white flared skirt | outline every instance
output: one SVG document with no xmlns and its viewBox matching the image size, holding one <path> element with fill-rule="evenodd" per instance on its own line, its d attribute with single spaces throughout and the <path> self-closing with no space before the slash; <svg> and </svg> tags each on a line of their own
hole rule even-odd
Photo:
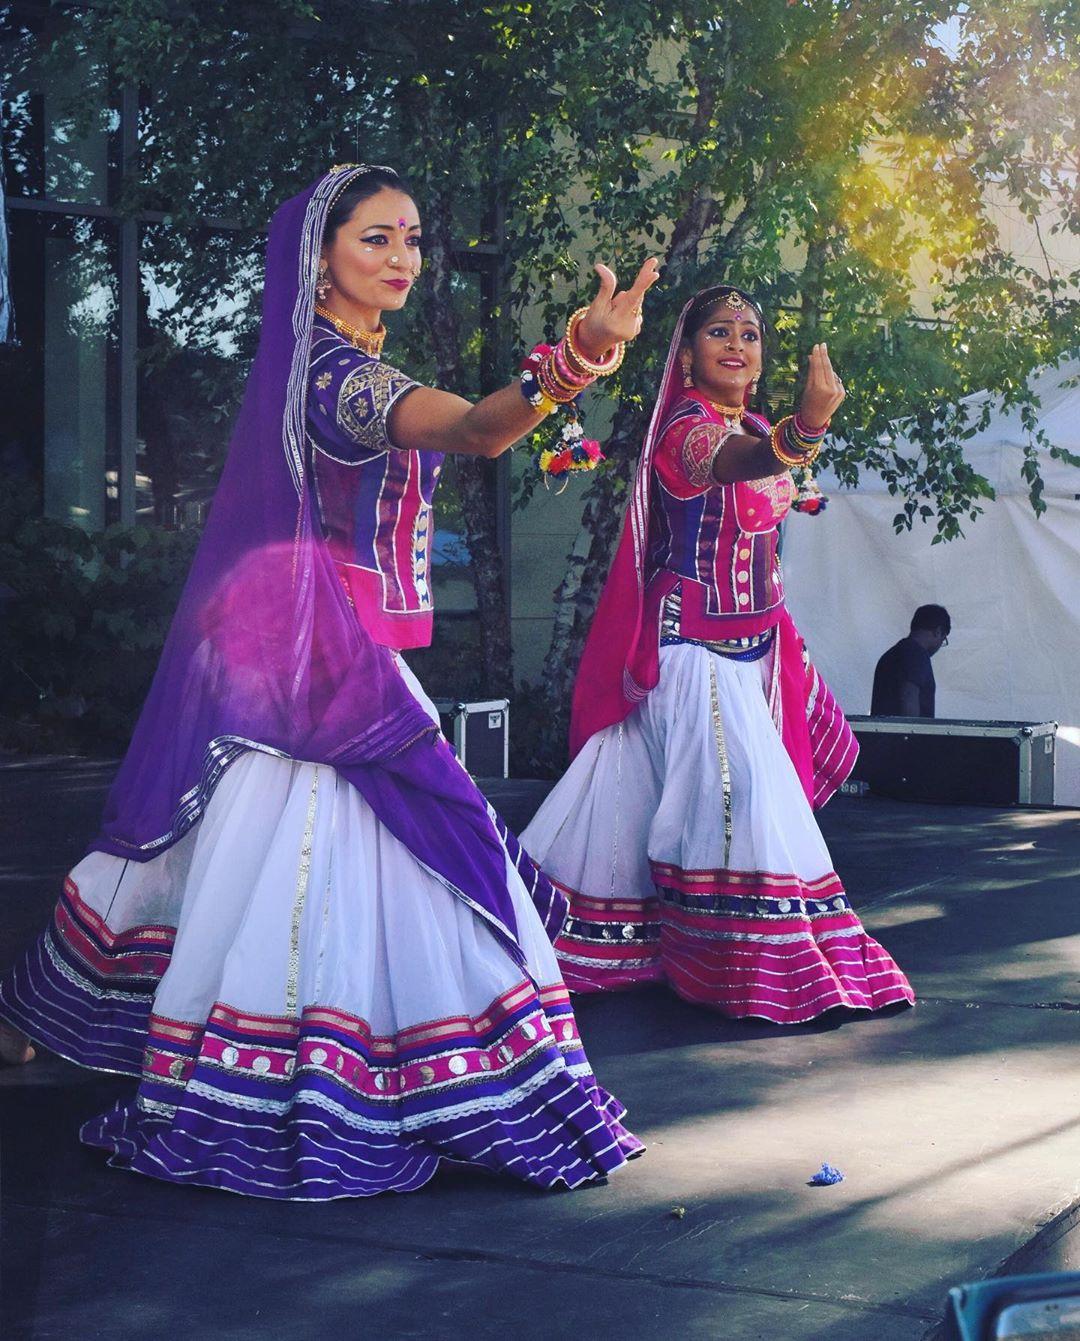
<svg viewBox="0 0 1080 1341">
<path fill-rule="evenodd" d="M 415 1188 L 430 1179 L 442 1159 L 512 1174 L 543 1187 L 572 1186 L 604 1176 L 642 1148 L 621 1124 L 622 1107 L 595 1084 L 551 944 L 516 865 L 507 857 L 507 879 L 528 971 L 524 973 L 485 923 L 424 868 L 335 769 L 252 751 L 228 768 L 199 823 L 163 855 L 142 864 L 94 852 L 70 872 L 52 926 L 0 985 L 0 1014 L 72 1061 L 139 1077 L 134 1097 L 84 1125 L 83 1140 L 108 1151 L 113 1163 L 162 1178 L 271 1197 L 318 1199 Z M 408 669 L 398 664 L 417 697 L 438 718 Z"/>
<path fill-rule="evenodd" d="M 597 733 L 588 741 L 521 837 L 526 849 L 570 899 L 570 916 L 556 945 L 566 982 L 575 991 L 611 990 L 667 980 L 680 995 L 733 1016 L 757 1016 L 784 1023 L 804 1021 L 835 1007 L 873 1009 L 914 998 L 907 980 L 885 950 L 865 933 L 843 890 L 805 792 L 771 716 L 764 691 L 770 658 L 740 662 L 693 643 L 661 647 L 659 684 L 625 721 Z"/>
</svg>

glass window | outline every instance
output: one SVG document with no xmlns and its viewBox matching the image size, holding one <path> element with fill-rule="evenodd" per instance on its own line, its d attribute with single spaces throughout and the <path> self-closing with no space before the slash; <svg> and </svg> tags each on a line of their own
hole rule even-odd
<svg viewBox="0 0 1080 1341">
<path fill-rule="evenodd" d="M 113 132 L 117 124 L 116 110 L 109 106 L 106 82 L 86 61 L 80 61 L 75 45 L 75 61 L 62 68 L 45 54 L 56 18 L 34 13 L 33 7 L 15 6 L 16 14 L 4 23 L 0 45 L 0 85 L 3 89 L 3 121 L 6 192 L 10 195 L 100 205 L 108 201 Z M 91 109 L 87 125 L 81 125 L 64 105 L 74 87 L 90 95 Z"/>
<path fill-rule="evenodd" d="M 118 517 L 117 224 L 100 216 L 108 198 L 116 116 L 109 107 L 105 82 L 77 57 L 62 70 L 43 55 L 59 17 L 45 5 L 17 4 L 6 8 L 0 34 L 0 82 L 2 86 L 2 166 L 8 205 L 8 281 L 14 317 L 8 343 L 0 351 L 0 397 L 6 409 L 0 436 L 0 455 L 5 469 L 32 483 L 47 515 L 91 529 L 99 529 Z M 87 125 L 81 125 L 63 108 L 64 94 L 75 88 L 91 95 Z M 92 217 L 37 207 L 53 202 L 94 207 Z"/>
<path fill-rule="evenodd" d="M 107 221 L 14 210 L 9 215 L 10 279 L 14 303 L 16 344 L 0 351 L 0 401 L 5 407 L 0 447 L 5 468 L 37 485 L 45 514 L 92 530 L 102 528 L 117 516 L 116 229 Z"/>
<path fill-rule="evenodd" d="M 136 507 L 138 519 L 178 529 L 202 525 L 220 473 L 254 344 L 263 239 L 254 233 L 203 229 L 183 231 L 163 225 L 145 225 L 141 232 L 140 255 Z"/>
</svg>

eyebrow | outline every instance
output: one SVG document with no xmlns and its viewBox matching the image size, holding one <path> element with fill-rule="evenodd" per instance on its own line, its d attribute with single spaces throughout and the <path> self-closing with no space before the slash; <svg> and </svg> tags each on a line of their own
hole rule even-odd
<svg viewBox="0 0 1080 1341">
<path fill-rule="evenodd" d="M 373 223 L 365 227 L 362 231 L 368 231 L 372 229 L 383 229 L 389 231 L 393 231 L 396 225 L 381 223 Z M 421 225 L 419 223 L 408 227 L 407 231 L 412 232 L 420 229 Z"/>
</svg>

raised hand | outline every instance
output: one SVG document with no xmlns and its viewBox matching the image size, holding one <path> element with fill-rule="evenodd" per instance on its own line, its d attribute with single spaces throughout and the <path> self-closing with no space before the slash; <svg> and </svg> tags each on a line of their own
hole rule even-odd
<svg viewBox="0 0 1080 1341">
<path fill-rule="evenodd" d="M 845 397 L 845 390 L 842 382 L 833 369 L 825 342 L 813 345 L 809 355 L 807 377 L 798 408 L 799 417 L 806 428 L 820 428 L 828 422 Z"/>
<path fill-rule="evenodd" d="M 659 278 L 657 258 L 648 258 L 642 266 L 631 288 L 618 293 L 616 274 L 606 265 L 598 262 L 594 267 L 600 279 L 600 287 L 585 316 L 577 327 L 576 337 L 587 357 L 600 360 L 616 344 L 633 340 L 641 331 L 643 322 L 642 305 L 646 292 Z"/>
</svg>

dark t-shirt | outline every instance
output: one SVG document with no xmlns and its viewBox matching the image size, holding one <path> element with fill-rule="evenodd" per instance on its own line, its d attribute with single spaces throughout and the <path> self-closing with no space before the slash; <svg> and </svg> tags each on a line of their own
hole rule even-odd
<svg viewBox="0 0 1080 1341">
<path fill-rule="evenodd" d="M 910 636 L 899 641 L 880 658 L 875 669 L 871 709 L 871 716 L 904 716 L 901 687 L 906 682 L 916 685 L 919 695 L 919 717 L 934 717 L 936 686 L 929 653 Z"/>
</svg>

